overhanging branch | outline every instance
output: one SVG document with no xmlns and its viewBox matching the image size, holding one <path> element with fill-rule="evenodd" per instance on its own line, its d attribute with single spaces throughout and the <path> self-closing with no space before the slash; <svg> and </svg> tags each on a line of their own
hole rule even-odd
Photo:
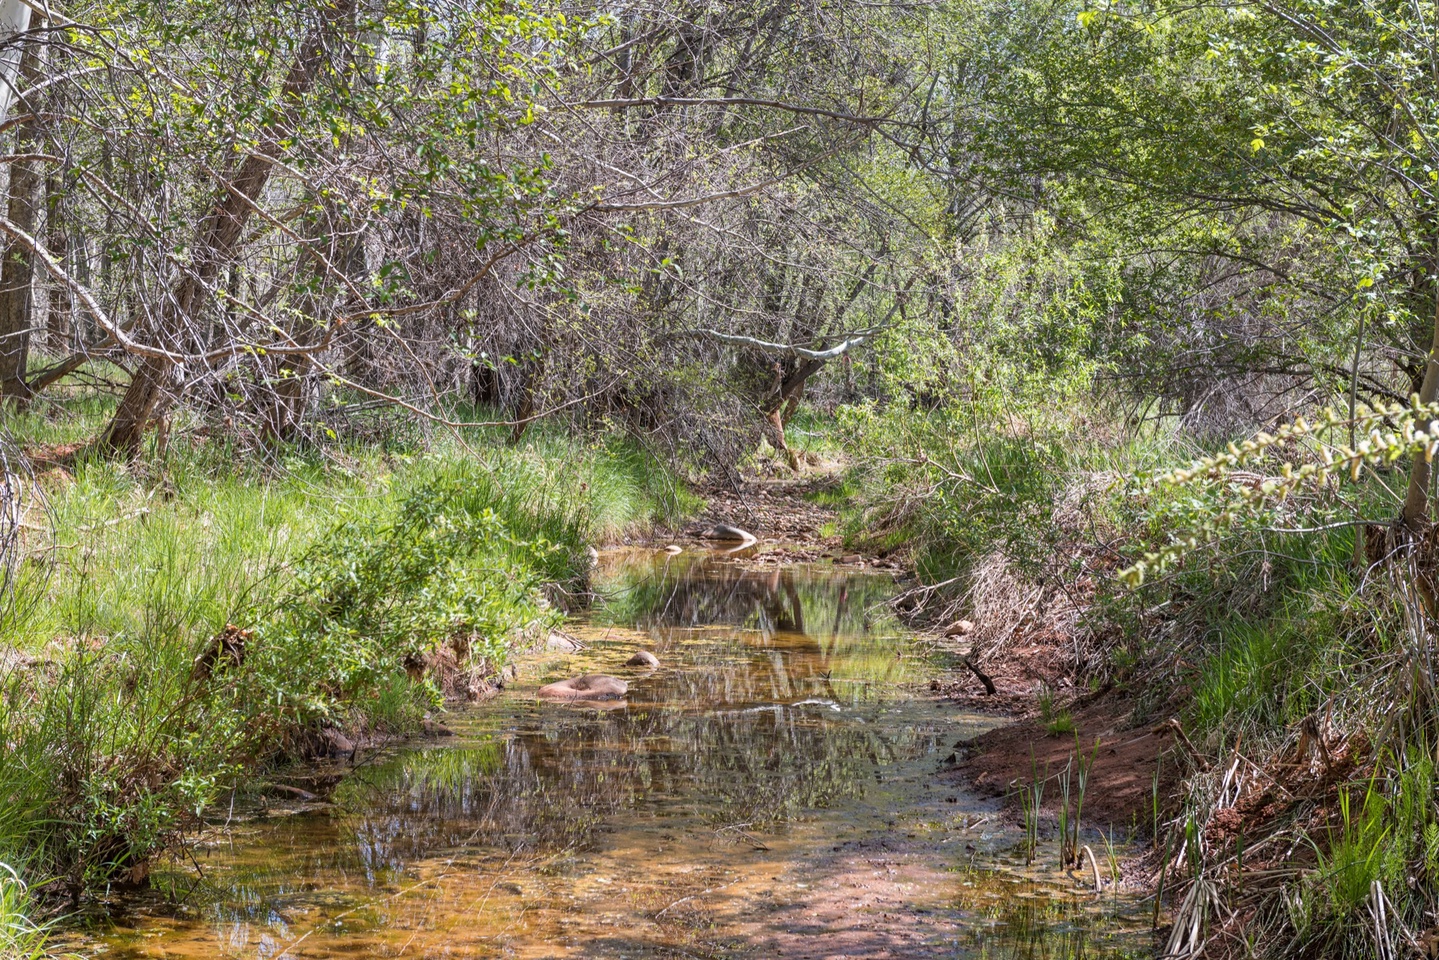
<svg viewBox="0 0 1439 960">
<path fill-rule="evenodd" d="M 854 332 L 833 347 L 817 350 L 795 345 L 762 340 L 754 337 L 725 333 L 707 328 L 695 329 L 694 334 L 722 342 L 749 347 L 771 353 L 798 357 L 809 361 L 825 362 L 839 357 L 888 329 L 892 320 L 904 304 L 913 281 L 896 296 L 894 303 L 881 321 L 873 326 Z"/>
<path fill-rule="evenodd" d="M 772 353 L 794 356 L 809 360 L 824 361 L 837 358 L 863 343 L 884 329 L 880 325 L 856 333 L 832 347 L 821 350 L 809 349 L 795 345 L 766 341 L 751 337 L 724 333 L 710 329 L 698 329 L 693 333 L 712 339 L 727 343 L 750 347 Z"/>
<path fill-rule="evenodd" d="M 896 123 L 890 115 L 864 115 L 777 100 L 746 97 L 715 97 L 699 98 L 662 96 L 658 97 L 592 100 L 570 103 L 566 106 L 589 109 L 619 109 L 662 106 L 752 106 L 778 110 L 800 115 L 815 116 L 861 125 L 870 126 L 886 123 Z"/>
</svg>

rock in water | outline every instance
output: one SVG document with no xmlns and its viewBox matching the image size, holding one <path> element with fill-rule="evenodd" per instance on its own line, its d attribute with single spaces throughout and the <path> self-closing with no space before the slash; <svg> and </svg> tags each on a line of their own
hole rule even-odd
<svg viewBox="0 0 1439 960">
<path fill-rule="evenodd" d="M 626 682 L 608 675 L 596 674 L 555 682 L 542 687 L 537 691 L 537 695 L 542 698 L 560 700 L 600 700 L 621 698 L 627 694 L 628 686 Z"/>
<path fill-rule="evenodd" d="M 676 555 L 682 552 L 682 548 L 675 544 L 666 545 L 664 552 L 670 555 Z"/>
<path fill-rule="evenodd" d="M 967 635 L 975 630 L 975 625 L 972 621 L 966 620 L 958 620 L 945 629 L 945 637 L 958 637 Z"/>
<path fill-rule="evenodd" d="M 425 734 L 438 737 L 451 737 L 455 736 L 455 732 L 446 726 L 426 716 L 422 721 L 422 728 Z"/>
<path fill-rule="evenodd" d="M 659 659 L 652 653 L 645 650 L 639 650 L 626 662 L 625 666 L 638 667 L 645 667 L 654 668 L 659 666 Z"/>
<path fill-rule="evenodd" d="M 342 757 L 353 757 L 356 751 L 356 744 L 336 729 L 329 728 L 321 730 L 320 735 L 325 747 L 325 753 L 329 756 L 337 758 Z"/>
<path fill-rule="evenodd" d="M 706 533 L 705 539 L 723 542 L 752 542 L 757 539 L 754 535 L 743 529 L 727 524 L 717 524 Z"/>
</svg>

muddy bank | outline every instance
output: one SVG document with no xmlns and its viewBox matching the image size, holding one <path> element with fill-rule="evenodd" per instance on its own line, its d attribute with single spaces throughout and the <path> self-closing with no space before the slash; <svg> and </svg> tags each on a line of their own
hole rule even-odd
<svg viewBox="0 0 1439 960">
<path fill-rule="evenodd" d="M 1018 793 L 1041 779 L 1047 782 L 1041 809 L 1054 815 L 1059 801 L 1057 779 L 1066 768 L 1077 769 L 1080 757 L 1090 766 L 1082 826 L 1143 838 L 1154 833 L 1156 788 L 1161 810 L 1168 810 L 1179 783 L 1179 763 L 1171 756 L 1176 740 L 1175 726 L 1163 720 L 1138 720 L 1133 699 L 1120 690 L 1105 688 L 1083 696 L 1075 693 L 1064 646 L 1070 639 L 1054 631 L 1033 631 L 983 659 L 981 669 L 996 689 L 991 695 L 964 661 L 972 654 L 967 636 L 937 640 L 952 651 L 953 667 L 930 686 L 948 702 L 1002 719 L 1000 726 L 956 745 L 953 763 L 941 776 L 953 786 L 1002 800 L 1006 816 L 1017 822 L 1022 812 Z"/>
<path fill-rule="evenodd" d="M 1054 724 L 1035 716 L 1017 716 L 1007 723 L 956 746 L 956 763 L 941 776 L 948 782 L 1004 801 L 1006 813 L 1015 818 L 1022 812 L 1017 793 L 1041 778 L 1050 782 L 1041 808 L 1054 814 L 1060 797 L 1054 783 L 1067 766 L 1075 770 L 1080 760 L 1090 765 L 1081 826 L 1127 836 L 1148 837 L 1154 832 L 1154 803 L 1156 790 L 1163 810 L 1179 784 L 1178 764 L 1165 758 L 1174 745 L 1173 729 L 1166 724 L 1134 725 L 1131 702 L 1118 698 L 1103 697 L 1068 711 L 1074 729 L 1053 730 Z"/>
</svg>

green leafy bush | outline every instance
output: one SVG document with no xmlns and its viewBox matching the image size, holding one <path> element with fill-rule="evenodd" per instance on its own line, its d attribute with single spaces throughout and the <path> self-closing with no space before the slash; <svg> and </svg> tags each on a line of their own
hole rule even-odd
<svg viewBox="0 0 1439 960">
<path fill-rule="evenodd" d="M 512 641 L 529 625 L 541 623 L 554 615 L 542 606 L 540 587 L 548 580 L 544 568 L 560 548 L 544 539 L 523 540 L 512 535 L 492 507 L 456 482 L 424 483 L 398 503 L 393 517 L 380 522 L 351 521 L 341 525 L 304 559 L 274 618 L 257 631 L 250 680 L 254 708 L 274 712 L 285 722 L 299 724 L 354 722 L 358 703 L 386 702 L 383 694 L 405 684 L 407 670 L 427 662 L 437 650 L 448 645 L 461 661 L 493 669 L 505 663 Z M 434 687 L 417 686 L 408 706 L 419 710 L 435 697 Z M 415 718 L 402 708 L 398 715 L 364 718 L 381 726 L 397 726 Z"/>
</svg>

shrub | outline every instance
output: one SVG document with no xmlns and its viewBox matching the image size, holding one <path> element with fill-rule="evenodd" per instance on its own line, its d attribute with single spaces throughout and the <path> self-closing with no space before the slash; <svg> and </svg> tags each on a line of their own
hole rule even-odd
<svg viewBox="0 0 1439 960">
<path fill-rule="evenodd" d="M 448 480 L 423 484 L 399 502 L 393 517 L 381 522 L 351 521 L 341 525 L 305 558 L 273 618 L 256 632 L 249 675 L 251 710 L 272 714 L 272 721 L 302 726 L 367 720 L 392 729 L 413 721 L 437 694 L 432 686 L 418 686 L 410 700 L 379 695 L 404 685 L 407 666 L 412 673 L 446 645 L 462 661 L 492 669 L 505 663 L 512 641 L 527 626 L 554 616 L 543 607 L 539 591 L 560 548 L 544 539 L 524 540 L 515 537 L 475 489 Z M 367 704 L 389 702 L 389 716 L 365 716 Z"/>
</svg>

